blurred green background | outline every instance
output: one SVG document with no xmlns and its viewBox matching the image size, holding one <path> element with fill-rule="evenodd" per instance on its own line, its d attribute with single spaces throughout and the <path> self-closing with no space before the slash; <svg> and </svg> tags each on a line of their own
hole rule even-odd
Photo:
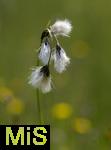
<svg viewBox="0 0 111 150">
<path fill-rule="evenodd" d="M 51 93 L 44 95 L 40 94 L 42 112 L 44 123 L 51 125 L 51 150 L 110 150 L 111 148 L 111 70 L 111 46 L 110 42 L 111 36 L 111 0 L 95 0 L 91 1 L 85 0 L 39 0 L 0 0 L 0 124 L 37 124 L 38 122 L 36 97 L 35 90 L 27 84 L 30 68 L 36 64 L 36 50 L 40 44 L 40 36 L 42 31 L 45 27 L 50 19 L 52 24 L 57 19 L 67 19 L 71 20 L 73 26 L 73 30 L 70 38 L 61 38 L 59 39 L 67 54 L 71 59 L 71 64 L 66 72 L 60 75 L 58 74 L 52 69 L 53 82 L 55 87 Z"/>
</svg>

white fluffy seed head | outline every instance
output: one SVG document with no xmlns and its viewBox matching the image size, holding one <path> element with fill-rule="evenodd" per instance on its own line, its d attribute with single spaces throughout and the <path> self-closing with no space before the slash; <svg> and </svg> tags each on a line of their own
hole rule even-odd
<svg viewBox="0 0 111 150">
<path fill-rule="evenodd" d="M 72 26 L 69 20 L 65 19 L 66 20 L 57 20 L 50 28 L 51 32 L 55 34 L 55 35 L 68 36 L 69 36 L 70 33 L 72 29 Z"/>
<path fill-rule="evenodd" d="M 30 74 L 29 78 L 29 82 L 28 83 L 35 88 L 36 88 L 40 89 L 43 93 L 47 93 L 47 92 L 51 91 L 51 79 L 50 74 L 47 78 L 44 73 L 45 72 L 41 72 L 42 66 L 39 67 L 35 68 L 32 70 L 31 76 Z"/>
<path fill-rule="evenodd" d="M 58 73 L 61 73 L 66 70 L 66 68 L 70 63 L 70 59 L 66 54 L 66 53 L 62 47 L 61 50 L 59 52 L 56 50 L 55 49 L 53 57 L 54 61 L 54 65 L 55 69 Z"/>
<path fill-rule="evenodd" d="M 47 77 L 49 78 L 44 78 L 42 82 L 41 81 L 41 85 L 40 88 L 43 93 L 47 93 L 51 91 L 52 88 L 51 85 L 52 80 L 51 82 L 51 77 Z"/>
<path fill-rule="evenodd" d="M 43 42 L 41 45 L 40 51 L 38 56 L 42 63 L 45 65 L 47 64 L 50 56 L 50 51 L 51 51 L 49 43 L 46 41 L 47 42 Z"/>
<path fill-rule="evenodd" d="M 29 77 L 29 82 L 28 83 L 35 88 L 38 88 L 40 85 L 43 78 L 43 73 L 40 72 L 40 71 L 42 67 L 41 65 L 40 67 L 34 68 L 33 67 L 32 72 L 30 76 Z"/>
</svg>

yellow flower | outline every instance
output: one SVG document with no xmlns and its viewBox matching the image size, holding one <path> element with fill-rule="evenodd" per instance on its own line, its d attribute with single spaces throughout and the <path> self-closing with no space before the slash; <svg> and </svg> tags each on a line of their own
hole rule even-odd
<svg viewBox="0 0 111 150">
<path fill-rule="evenodd" d="M 13 97 L 13 93 L 9 88 L 5 87 L 0 87 L 0 100 L 2 101 L 7 100 Z"/>
<path fill-rule="evenodd" d="M 55 118 L 60 119 L 66 119 L 70 117 L 72 113 L 72 108 L 70 104 L 66 103 L 59 103 L 55 105 L 52 109 L 52 113 Z"/>
<path fill-rule="evenodd" d="M 22 113 L 24 108 L 24 104 L 22 100 L 15 98 L 14 98 L 8 103 L 6 108 L 8 113 L 11 114 L 18 115 Z"/>
<path fill-rule="evenodd" d="M 81 118 L 76 118 L 73 122 L 73 129 L 77 132 L 81 134 L 85 134 L 90 132 L 92 127 L 91 128 L 91 124 L 90 120 L 86 119 L 87 118 L 83 118 L 79 117 Z"/>
</svg>

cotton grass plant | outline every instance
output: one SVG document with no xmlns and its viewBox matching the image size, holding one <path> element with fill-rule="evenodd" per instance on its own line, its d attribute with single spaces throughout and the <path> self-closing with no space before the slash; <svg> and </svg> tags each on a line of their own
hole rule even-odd
<svg viewBox="0 0 111 150">
<path fill-rule="evenodd" d="M 39 120 L 40 125 L 41 123 L 41 112 L 40 105 L 39 90 L 43 93 L 47 93 L 51 91 L 53 87 L 52 86 L 52 80 L 51 76 L 50 67 L 51 61 L 52 63 L 53 61 L 55 70 L 60 74 L 64 72 L 70 63 L 70 59 L 67 55 L 64 49 L 61 45 L 58 39 L 58 36 L 69 37 L 70 34 L 72 29 L 72 26 L 69 20 L 65 19 L 66 20 L 58 20 L 52 25 L 51 25 L 42 32 L 41 37 L 41 41 L 39 50 L 37 52 L 37 65 L 34 69 L 33 67 L 32 70 L 30 77 L 29 75 L 29 79 L 28 83 L 38 91 L 36 91 L 37 97 L 38 112 Z M 53 40 L 55 43 L 54 47 L 52 47 Z M 43 63 L 42 64 L 40 67 L 39 62 Z"/>
</svg>

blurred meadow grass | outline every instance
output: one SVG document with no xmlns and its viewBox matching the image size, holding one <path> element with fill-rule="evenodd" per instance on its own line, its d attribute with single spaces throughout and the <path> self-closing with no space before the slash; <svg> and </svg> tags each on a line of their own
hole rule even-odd
<svg viewBox="0 0 111 150">
<path fill-rule="evenodd" d="M 36 64 L 36 50 L 39 46 L 40 40 L 40 34 L 49 21 L 50 20 L 52 22 L 59 18 L 62 19 L 67 18 L 72 21 L 74 27 L 70 38 L 61 40 L 67 53 L 71 58 L 71 64 L 67 71 L 61 75 L 58 75 L 53 69 L 52 72 L 54 81 L 54 88 L 51 93 L 44 95 L 40 94 L 42 113 L 44 120 L 44 124 L 51 124 L 51 150 L 58 150 L 107 150 L 111 149 L 111 95 L 111 71 L 110 67 L 111 61 L 111 46 L 110 42 L 111 36 L 111 0 L 96 0 L 92 1 L 84 0 L 58 0 L 54 1 L 50 0 L 45 1 L 43 0 L 39 1 L 35 0 L 0 0 L 0 124 L 37 124 L 37 118 L 36 95 L 34 89 L 27 84 L 28 79 L 27 78 L 30 72 L 30 68 Z"/>
</svg>

